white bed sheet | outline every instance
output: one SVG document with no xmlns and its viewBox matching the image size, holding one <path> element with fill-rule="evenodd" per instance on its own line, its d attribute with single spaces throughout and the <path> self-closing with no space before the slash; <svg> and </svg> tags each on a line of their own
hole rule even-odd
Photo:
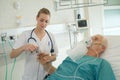
<svg viewBox="0 0 120 80">
<path fill-rule="evenodd" d="M 112 66 L 114 72 L 117 80 L 120 80 L 120 36 L 106 36 L 106 37 L 108 40 L 108 48 L 101 57 L 109 61 Z"/>
</svg>

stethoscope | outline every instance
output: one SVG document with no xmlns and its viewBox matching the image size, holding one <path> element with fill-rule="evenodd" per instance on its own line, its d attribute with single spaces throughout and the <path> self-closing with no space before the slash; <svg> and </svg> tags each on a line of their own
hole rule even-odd
<svg viewBox="0 0 120 80">
<path fill-rule="evenodd" d="M 29 44 L 30 40 L 32 40 L 37 43 L 37 40 L 32 36 L 33 34 L 34 29 L 35 31 L 35 28 L 31 31 L 30 36 L 27 41 Z M 50 53 L 53 53 L 54 51 L 53 46 L 53 42 L 48 32 L 45 30 L 45 31 L 47 34 L 50 40 L 51 46 Z"/>
<path fill-rule="evenodd" d="M 54 51 L 53 46 L 53 42 L 48 32 L 45 30 L 45 31 L 47 34 L 50 40 L 51 46 L 50 53 L 52 54 Z M 37 41 L 33 36 L 33 32 L 35 29 L 35 28 L 31 31 L 30 36 L 27 41 L 29 44 L 30 40 L 32 40 L 37 43 Z M 38 80 L 39 67 L 40 65 L 38 66 L 37 79 Z"/>
</svg>

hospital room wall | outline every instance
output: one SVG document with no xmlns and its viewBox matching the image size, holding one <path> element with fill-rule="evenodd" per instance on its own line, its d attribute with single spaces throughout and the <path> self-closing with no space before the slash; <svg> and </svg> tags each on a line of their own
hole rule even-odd
<svg viewBox="0 0 120 80">
<path fill-rule="evenodd" d="M 99 34 L 105 34 L 103 33 L 104 21 L 104 6 L 102 5 L 98 6 L 89 7 L 85 8 L 85 13 L 86 11 L 85 15 L 86 14 L 85 16 L 87 17 L 90 29 L 90 35 Z M 92 0 L 93 2 L 102 3 L 103 0 Z"/>
<path fill-rule="evenodd" d="M 16 0 L 12 1 L 2 0 L 0 2 L 0 5 L 4 7 L 1 7 L 0 8 L 0 29 L 13 28 L 17 28 L 18 26 L 16 24 L 16 16 L 22 16 L 22 22 L 21 27 L 26 26 L 33 26 L 35 23 L 35 17 L 38 10 L 43 7 L 46 7 L 51 10 L 52 14 L 51 19 L 51 24 L 70 23 L 72 23 L 74 20 L 74 14 L 73 10 L 67 10 L 59 11 L 55 11 L 53 5 L 53 0 L 40 0 L 32 1 L 34 0 L 29 0 L 29 3 L 28 0 L 19 0 L 21 5 L 21 8 L 17 10 L 13 8 L 13 2 Z M 99 5 L 99 7 L 95 7 L 87 8 L 85 9 L 86 13 L 86 16 L 89 21 L 89 25 L 91 29 L 92 32 L 90 33 L 94 34 L 99 33 L 97 32 L 102 33 L 102 22 L 101 13 L 102 9 Z M 62 33 L 64 34 L 55 34 L 58 43 L 59 49 L 59 53 L 58 60 L 53 64 L 57 67 L 67 55 L 65 54 L 67 49 L 69 48 L 69 41 L 68 34 L 64 33 L 66 34 Z M 16 65 L 13 74 L 13 80 L 21 80 L 23 71 L 24 71 L 24 59 L 16 62 Z M 6 66 L 4 65 L 5 66 L 0 66 L 0 80 L 5 80 L 5 70 Z M 8 68 L 9 72 L 8 78 L 10 78 L 10 73 L 12 66 L 13 63 L 8 65 L 10 67 Z M 66 44 L 66 46 L 63 45 Z M 62 42 L 64 41 L 65 43 Z M 26 13 L 27 12 L 29 13 Z"/>
<path fill-rule="evenodd" d="M 74 21 L 74 17 L 73 14 L 74 16 L 73 10 L 69 10 L 71 9 L 67 10 L 57 11 L 56 12 L 54 4 L 54 0 L 34 0 L 36 1 L 31 0 L 27 1 L 29 0 L 11 0 L 13 1 L 9 0 L 0 0 L 0 5 L 3 7 L 0 7 L 0 29 L 13 28 L 22 27 L 26 26 L 24 27 L 28 26 L 26 27 L 32 26 L 36 24 L 36 17 L 37 13 L 39 10 L 40 9 L 44 7 L 49 9 L 51 12 L 51 19 L 50 24 L 54 24 L 69 23 Z M 17 20 L 19 24 L 19 20 L 21 22 L 19 26 L 17 23 Z M 19 8 L 15 7 L 15 5 L 19 5 Z"/>
<path fill-rule="evenodd" d="M 73 23 L 75 21 L 74 18 L 74 10 L 70 9 L 68 10 L 64 10 L 56 11 L 55 8 L 54 4 L 54 0 L 35 0 L 37 1 L 29 0 L 30 1 L 26 0 L 22 1 L 23 0 L 12 0 L 14 1 L 7 0 L 9 1 L 5 0 L 1 0 L 0 3 L 0 5 L 3 7 L 0 7 L 0 29 L 13 28 L 21 27 L 25 27 L 34 26 L 36 22 L 35 18 L 37 13 L 40 8 L 44 7 L 48 8 L 51 12 L 51 19 L 50 24 L 54 24 L 69 23 Z M 86 15 L 84 16 L 87 17 L 90 29 L 91 34 L 95 34 L 98 33 L 102 34 L 103 32 L 103 21 L 104 23 L 103 16 L 103 10 L 104 10 L 103 6 L 97 6 L 93 7 L 85 8 Z M 20 9 L 16 9 L 14 5 L 15 5 L 15 1 L 18 1 L 20 5 Z M 21 24 L 19 25 L 17 25 L 17 20 L 20 20 Z M 96 3 L 96 1 L 100 2 L 103 0 L 95 0 Z M 27 14 L 26 12 L 27 10 Z M 18 17 L 20 18 L 17 18 Z"/>
</svg>

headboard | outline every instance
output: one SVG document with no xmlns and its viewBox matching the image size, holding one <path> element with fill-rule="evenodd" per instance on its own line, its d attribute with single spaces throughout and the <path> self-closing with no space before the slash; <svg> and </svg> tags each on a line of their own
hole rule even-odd
<svg viewBox="0 0 120 80">
<path fill-rule="evenodd" d="M 108 42 L 108 48 L 107 49 L 101 57 L 109 61 L 111 64 L 114 72 L 117 80 L 120 80 L 120 36 L 104 36 L 107 38 Z"/>
</svg>

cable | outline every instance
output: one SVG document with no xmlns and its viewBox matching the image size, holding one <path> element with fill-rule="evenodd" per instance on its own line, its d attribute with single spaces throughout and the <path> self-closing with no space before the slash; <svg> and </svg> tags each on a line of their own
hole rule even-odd
<svg viewBox="0 0 120 80">
<path fill-rule="evenodd" d="M 94 59 L 89 61 L 89 60 L 84 63 L 80 64 L 75 71 L 74 76 L 77 76 L 76 75 L 76 74 L 78 70 L 80 67 L 81 66 L 87 63 L 89 63 L 97 60 L 98 57 L 98 55 L 97 51 L 93 48 L 90 48 L 94 50 L 97 56 L 97 58 Z M 74 80 L 75 80 L 75 77 L 74 78 Z"/>
<path fill-rule="evenodd" d="M 16 58 L 14 58 L 14 62 L 12 66 L 10 77 L 10 80 L 12 80 L 12 77 L 15 65 L 16 61 Z M 9 40 L 8 42 L 11 48 L 13 48 L 12 44 L 11 44 Z"/>
<path fill-rule="evenodd" d="M 4 41 L 2 41 L 2 45 L 4 56 L 6 66 L 5 79 L 6 80 L 8 80 L 8 68 L 7 59 L 7 55 L 6 57 L 7 54 L 6 53 L 4 44 L 7 43 Z M 5 42 L 6 43 L 4 43 L 4 42 Z"/>
<path fill-rule="evenodd" d="M 40 63 L 38 61 L 38 67 L 37 76 L 37 80 L 38 80 L 39 73 Z"/>
<path fill-rule="evenodd" d="M 76 70 L 75 71 L 74 76 L 74 80 L 75 80 L 76 76 L 76 74 L 79 68 L 83 65 L 87 63 L 93 62 L 93 61 L 97 60 L 97 58 L 92 60 L 89 61 L 89 60 L 79 65 L 78 66 Z"/>
</svg>

